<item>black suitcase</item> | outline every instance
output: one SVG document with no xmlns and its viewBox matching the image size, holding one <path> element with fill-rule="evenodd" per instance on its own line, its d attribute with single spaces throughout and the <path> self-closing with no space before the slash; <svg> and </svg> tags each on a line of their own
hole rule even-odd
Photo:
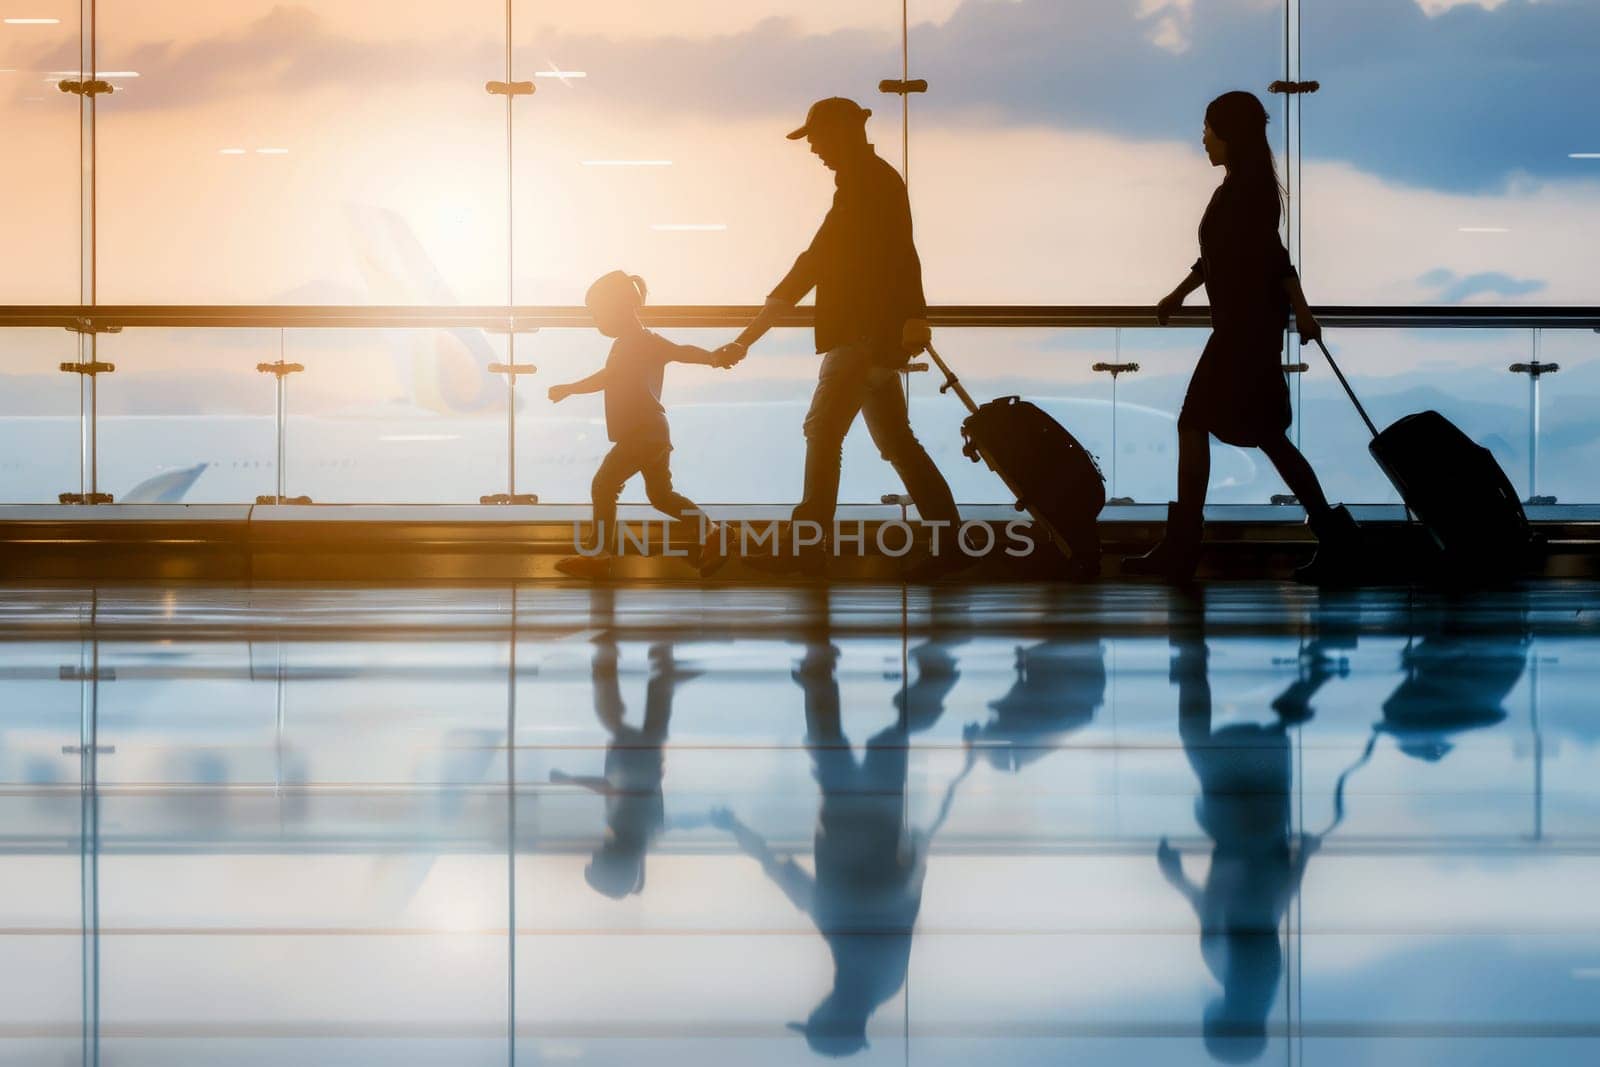
<svg viewBox="0 0 1600 1067">
<path fill-rule="evenodd" d="M 1093 456 L 1058 422 L 1037 406 L 1012 395 L 978 406 L 937 352 L 930 345 L 926 350 L 946 378 L 939 391 L 953 391 L 971 413 L 962 425 L 963 453 L 974 462 L 983 461 L 1015 495 L 1017 509 L 1028 513 L 1038 528 L 1046 530 L 1053 544 L 1068 558 L 1074 578 L 1098 577 L 1101 553 L 1097 519 L 1106 501 L 1104 478 Z"/>
<path fill-rule="evenodd" d="M 1439 412 L 1426 411 L 1403 417 L 1379 433 L 1326 347 L 1319 338 L 1318 345 L 1373 436 L 1368 450 L 1441 552 L 1448 570 L 1461 578 L 1488 579 L 1510 577 L 1528 568 L 1539 544 L 1513 486 L 1489 450 L 1475 443 Z"/>
</svg>

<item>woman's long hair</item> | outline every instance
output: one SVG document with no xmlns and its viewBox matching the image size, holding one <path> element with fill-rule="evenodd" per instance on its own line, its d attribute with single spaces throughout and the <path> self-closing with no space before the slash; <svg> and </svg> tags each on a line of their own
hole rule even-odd
<svg viewBox="0 0 1600 1067">
<path fill-rule="evenodd" d="M 1275 159 L 1267 134 L 1269 115 L 1262 103 L 1254 94 L 1244 91 L 1232 91 L 1219 96 L 1208 105 L 1205 116 L 1206 125 L 1227 145 L 1229 178 L 1254 196 L 1271 197 L 1278 213 L 1282 213 L 1284 192 L 1279 180 Z"/>
</svg>

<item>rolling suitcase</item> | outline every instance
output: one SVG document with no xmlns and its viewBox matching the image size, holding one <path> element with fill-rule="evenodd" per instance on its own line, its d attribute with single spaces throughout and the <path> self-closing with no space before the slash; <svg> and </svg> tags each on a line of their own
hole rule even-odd
<svg viewBox="0 0 1600 1067">
<path fill-rule="evenodd" d="M 1513 576 L 1531 564 L 1538 542 L 1513 486 L 1489 450 L 1477 444 L 1437 411 L 1425 411 L 1403 417 L 1380 433 L 1321 339 L 1316 342 L 1373 437 L 1368 449 L 1408 508 L 1425 527 L 1452 574 L 1465 579 L 1493 579 Z"/>
<path fill-rule="evenodd" d="M 1038 527 L 1048 532 L 1051 542 L 1068 558 L 1074 578 L 1098 577 L 1101 552 L 1097 521 L 1106 499 L 1104 478 L 1093 456 L 1060 424 L 1036 405 L 1010 395 L 978 406 L 939 354 L 930 345 L 926 351 L 945 377 L 940 392 L 954 391 L 970 413 L 962 424 L 963 453 L 974 462 L 982 461 L 1000 477 L 1016 498 L 1016 509 L 1027 512 Z"/>
</svg>

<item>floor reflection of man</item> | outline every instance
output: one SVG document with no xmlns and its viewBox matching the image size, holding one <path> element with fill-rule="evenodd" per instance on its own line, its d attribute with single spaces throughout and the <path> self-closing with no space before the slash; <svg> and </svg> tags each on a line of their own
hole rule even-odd
<svg viewBox="0 0 1600 1067">
<path fill-rule="evenodd" d="M 1179 851 L 1163 839 L 1156 856 L 1163 875 L 1189 902 L 1199 918 L 1202 956 L 1223 992 L 1207 1006 L 1202 1029 L 1206 1046 L 1212 1057 L 1225 1062 L 1247 1062 L 1260 1056 L 1267 1044 L 1267 1023 L 1282 976 L 1283 956 L 1278 930 L 1319 842 L 1314 836 L 1290 834 L 1291 759 L 1285 717 L 1270 724 L 1237 723 L 1214 729 L 1208 673 L 1208 650 L 1202 635 L 1175 636 L 1170 678 L 1178 690 L 1180 737 L 1201 788 L 1195 817 L 1214 845 L 1204 887 L 1187 878 Z"/>
<path fill-rule="evenodd" d="M 599 893 L 617 900 L 644 890 L 646 855 L 666 824 L 663 788 L 665 769 L 664 751 L 676 685 L 699 675 L 676 662 L 671 644 L 658 644 L 650 648 L 651 672 L 647 683 L 643 724 L 637 728 L 628 724 L 620 684 L 616 641 L 607 637 L 598 642 L 592 665 L 595 713 L 609 735 L 603 777 L 577 777 L 553 770 L 550 781 L 581 786 L 605 797 L 607 831 L 585 870 L 586 882 Z"/>
<path fill-rule="evenodd" d="M 790 1023 L 819 1055 L 847 1056 L 867 1047 L 866 1028 L 873 1013 L 902 989 L 907 977 L 913 932 L 921 905 L 929 842 L 947 817 L 959 778 L 949 786 L 937 820 L 926 832 L 907 826 L 908 741 L 914 728 L 931 726 L 956 673 L 948 648 L 931 642 L 909 657 L 932 673 L 909 681 L 899 701 L 900 720 L 869 738 L 859 760 L 843 729 L 837 675 L 838 649 L 824 640 L 810 644 L 793 675 L 805 695 L 806 743 L 822 798 L 812 847 L 815 874 L 808 873 L 792 855 L 779 853 L 727 809 L 712 816 L 798 908 L 810 916 L 827 943 L 834 963 L 832 988 L 803 1023 Z M 908 703 L 920 713 L 908 717 Z"/>
</svg>

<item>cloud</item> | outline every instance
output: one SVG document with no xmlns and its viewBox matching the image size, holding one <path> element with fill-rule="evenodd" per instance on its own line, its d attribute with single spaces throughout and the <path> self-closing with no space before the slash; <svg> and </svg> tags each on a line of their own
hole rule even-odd
<svg viewBox="0 0 1600 1067">
<path fill-rule="evenodd" d="M 1177 54 L 1187 51 L 1190 46 L 1189 30 L 1193 19 L 1194 0 L 1140 0 L 1137 10 L 1138 17 L 1152 21 L 1152 28 L 1147 38 L 1159 48 Z"/>
<path fill-rule="evenodd" d="M 1465 6 L 1476 6 L 1489 11 L 1495 10 L 1503 6 L 1508 0 L 1415 0 L 1424 13 L 1431 17 L 1443 14 L 1454 8 Z"/>
<path fill-rule="evenodd" d="M 1342 0 L 1308 9 L 1303 32 L 1304 73 L 1324 86 L 1304 104 L 1305 149 L 1311 158 L 1346 160 L 1391 179 L 1436 189 L 1484 191 L 1523 176 L 1556 179 L 1573 171 L 1577 117 L 1600 93 L 1600 72 L 1589 53 L 1600 34 L 1600 5 L 1586 0 L 1481 0 Z M 1148 140 L 1193 139 L 1200 107 L 1217 92 L 1242 87 L 1260 92 L 1282 72 L 1281 5 L 1263 0 L 1139 0 L 1137 4 L 1064 3 L 1059 0 L 965 0 L 944 20 L 911 27 L 912 73 L 929 78 L 932 91 L 914 102 L 915 121 L 943 125 L 1043 125 Z M 724 33 L 651 32 L 641 23 L 624 36 L 524 21 L 515 64 L 527 72 L 555 57 L 591 76 L 562 106 L 594 107 L 595 121 L 632 122 L 662 115 L 789 118 L 817 96 L 840 93 L 873 100 L 878 81 L 899 71 L 898 35 L 894 26 L 814 29 L 791 19 L 774 18 Z M 352 37 L 303 5 L 280 5 L 254 22 L 211 37 L 146 42 L 117 57 L 147 75 L 106 106 L 126 110 L 179 107 L 223 95 L 290 94 L 334 85 L 361 92 L 438 83 L 468 86 L 499 67 L 501 40 L 468 31 L 379 40 Z M 39 67 L 72 66 L 75 53 L 37 58 Z"/>
<path fill-rule="evenodd" d="M 325 18 L 306 6 L 277 4 L 264 15 L 220 33 L 187 39 L 169 37 L 142 42 L 116 50 L 116 66 L 139 71 L 143 76 L 101 107 L 123 112 L 178 108 L 222 99 L 266 95 L 279 97 L 332 86 L 370 93 L 399 84 L 460 78 L 469 71 L 494 71 L 503 65 L 497 43 L 464 29 L 451 35 L 380 40 L 354 37 L 332 28 Z M 73 69 L 79 64 L 75 43 L 10 63 L 43 69 Z M 101 66 L 107 62 L 102 43 Z"/>
<path fill-rule="evenodd" d="M 1438 268 L 1424 274 L 1417 279 L 1419 285 L 1439 291 L 1434 299 L 1439 303 L 1449 305 L 1460 304 L 1479 296 L 1491 296 L 1507 298 L 1518 298 L 1545 290 L 1548 283 L 1537 279 L 1518 279 L 1499 271 L 1488 271 L 1462 276 L 1448 269 Z"/>
</svg>

